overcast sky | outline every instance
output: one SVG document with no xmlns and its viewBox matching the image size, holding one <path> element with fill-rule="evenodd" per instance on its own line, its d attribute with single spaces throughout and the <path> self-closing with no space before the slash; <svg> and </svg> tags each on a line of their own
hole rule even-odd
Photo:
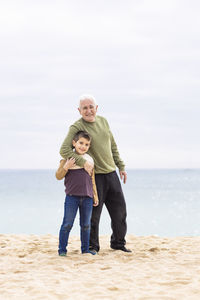
<svg viewBox="0 0 200 300">
<path fill-rule="evenodd" d="M 200 22 L 199 14 L 200 2 L 193 0 L 159 0 L 105 1 L 87 0 L 63 1 L 39 0 L 13 1 L 5 0 L 0 3 L 0 38 L 1 42 L 0 53 L 0 105 L 1 155 L 0 168 L 57 168 L 60 157 L 59 150 L 70 125 L 80 117 L 77 110 L 79 95 L 86 93 L 94 94 L 99 107 L 98 113 L 107 118 L 116 140 L 122 158 L 128 168 L 200 168 L 200 141 L 199 137 L 200 119 Z"/>
</svg>

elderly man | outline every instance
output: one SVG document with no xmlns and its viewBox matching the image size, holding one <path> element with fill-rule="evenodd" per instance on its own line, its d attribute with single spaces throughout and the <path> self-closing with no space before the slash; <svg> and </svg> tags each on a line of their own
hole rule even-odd
<svg viewBox="0 0 200 300">
<path fill-rule="evenodd" d="M 104 202 L 111 218 L 111 222 L 112 232 L 110 244 L 111 248 L 117 250 L 121 250 L 125 252 L 132 252 L 125 247 L 126 242 L 125 237 L 127 229 L 126 220 L 126 205 L 120 182 L 116 172 L 116 166 L 118 167 L 120 176 L 125 184 L 127 177 L 125 170 L 125 166 L 119 155 L 118 149 L 106 119 L 96 114 L 98 107 L 93 96 L 89 95 L 84 95 L 80 97 L 80 104 L 78 109 L 82 117 L 72 125 L 70 126 L 68 134 L 63 143 L 60 150 L 61 156 L 66 159 L 73 157 L 76 159 L 76 164 L 82 167 L 91 175 L 92 165 L 82 157 L 74 153 L 72 147 L 72 141 L 73 137 L 77 131 L 83 130 L 89 133 L 92 138 L 90 147 L 88 154 L 93 157 L 95 166 L 95 177 L 99 201 L 99 205 L 93 209 L 91 224 L 90 245 L 90 249 L 97 252 L 100 250 L 99 239 L 99 222 Z"/>
</svg>

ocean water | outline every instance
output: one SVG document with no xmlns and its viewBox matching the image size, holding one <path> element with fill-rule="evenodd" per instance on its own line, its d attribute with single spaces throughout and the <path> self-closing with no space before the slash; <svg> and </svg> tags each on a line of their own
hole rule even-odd
<svg viewBox="0 0 200 300">
<path fill-rule="evenodd" d="M 128 178 L 127 183 L 122 185 L 126 200 L 128 216 L 127 215 L 128 234 L 133 234 L 139 236 L 153 235 L 173 237 L 176 236 L 195 236 L 200 235 L 200 170 L 196 169 L 176 170 L 128 170 Z M 64 198 L 65 197 L 63 181 L 57 181 L 54 174 L 56 170 L 0 170 L 0 201 L 1 205 L 0 214 L 0 233 L 21 234 L 46 234 L 48 233 L 58 235 L 63 216 Z M 104 206 L 100 224 L 100 234 L 111 234 L 109 214 Z M 79 235 L 79 216 L 77 215 L 71 234 L 75 235 Z"/>
</svg>

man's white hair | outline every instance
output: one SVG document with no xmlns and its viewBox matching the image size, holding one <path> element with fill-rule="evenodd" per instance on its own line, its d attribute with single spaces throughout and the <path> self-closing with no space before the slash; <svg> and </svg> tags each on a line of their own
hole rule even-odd
<svg viewBox="0 0 200 300">
<path fill-rule="evenodd" d="M 79 108 L 80 106 L 82 101 L 86 100 L 90 100 L 94 102 L 95 106 L 96 105 L 96 101 L 94 97 L 94 96 L 87 94 L 83 94 L 85 95 L 81 95 L 79 98 Z"/>
</svg>

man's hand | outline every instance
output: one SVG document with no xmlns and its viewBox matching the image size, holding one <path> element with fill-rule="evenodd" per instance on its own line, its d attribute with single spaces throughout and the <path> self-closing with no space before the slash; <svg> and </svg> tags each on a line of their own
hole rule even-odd
<svg viewBox="0 0 200 300">
<path fill-rule="evenodd" d="M 127 179 L 127 175 L 126 171 L 121 171 L 119 172 L 120 174 L 121 181 L 122 179 L 125 185 Z"/>
<path fill-rule="evenodd" d="M 68 170 L 68 169 L 72 168 L 75 164 L 75 158 L 69 158 L 71 159 L 67 159 L 67 160 L 63 167 L 67 172 Z"/>
<path fill-rule="evenodd" d="M 93 206 L 96 206 L 94 207 L 98 206 L 99 202 L 98 198 L 97 200 L 96 198 L 93 203 Z"/>
<path fill-rule="evenodd" d="M 92 172 L 94 165 L 87 161 L 86 161 L 83 167 L 84 167 L 84 168 L 88 173 L 91 177 L 92 173 Z"/>
</svg>

